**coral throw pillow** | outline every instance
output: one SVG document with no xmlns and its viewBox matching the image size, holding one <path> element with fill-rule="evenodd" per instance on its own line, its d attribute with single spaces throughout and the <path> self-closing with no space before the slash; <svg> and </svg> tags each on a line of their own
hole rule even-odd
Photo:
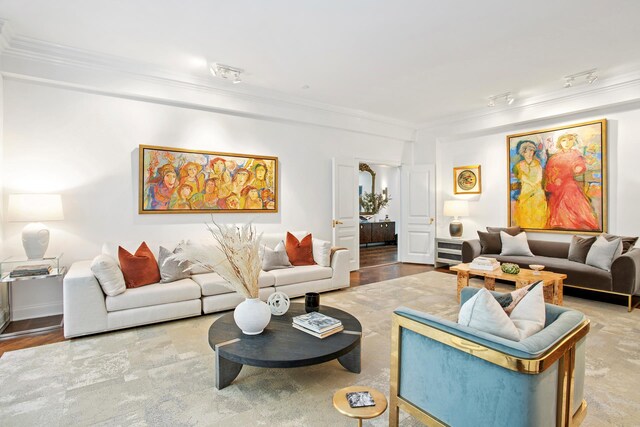
<svg viewBox="0 0 640 427">
<path fill-rule="evenodd" d="M 290 262 L 293 266 L 312 265 L 316 264 L 313 257 L 312 235 L 310 233 L 300 241 L 291 233 L 287 232 L 286 241 L 286 252 Z"/>
<path fill-rule="evenodd" d="M 124 276 L 125 282 L 127 288 L 134 288 L 159 282 L 161 278 L 157 262 L 153 254 L 144 241 L 133 255 L 120 246 L 118 249 L 118 256 L 122 272 Z"/>
</svg>

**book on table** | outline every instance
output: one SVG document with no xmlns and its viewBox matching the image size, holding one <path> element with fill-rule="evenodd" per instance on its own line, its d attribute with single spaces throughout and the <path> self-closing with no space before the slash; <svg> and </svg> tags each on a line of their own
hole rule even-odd
<svg viewBox="0 0 640 427">
<path fill-rule="evenodd" d="M 41 264 L 37 265 L 28 265 L 18 266 L 10 272 L 10 277 L 22 277 L 29 276 L 46 275 L 51 273 L 52 269 L 51 265 L 45 264 Z"/>
<path fill-rule="evenodd" d="M 293 328 L 297 329 L 311 335 L 321 339 L 325 338 L 332 335 L 340 332 L 344 330 L 343 325 L 339 325 L 333 328 L 321 333 L 316 332 L 299 325 L 300 324 L 292 323 Z"/>
<path fill-rule="evenodd" d="M 318 312 L 311 312 L 306 314 L 293 317 L 293 323 L 317 333 L 322 333 L 342 325 L 341 321 Z"/>
<path fill-rule="evenodd" d="M 475 270 L 492 271 L 500 267 L 500 263 L 494 258 L 482 257 L 477 257 L 469 264 L 469 268 Z"/>
</svg>

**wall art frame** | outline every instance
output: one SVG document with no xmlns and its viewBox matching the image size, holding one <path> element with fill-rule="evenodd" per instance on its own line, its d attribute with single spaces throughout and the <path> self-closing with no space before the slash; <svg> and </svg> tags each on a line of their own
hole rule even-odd
<svg viewBox="0 0 640 427">
<path fill-rule="evenodd" d="M 143 214 L 246 213 L 277 213 L 279 196 L 278 177 L 278 157 L 270 156 L 184 149 L 180 148 L 145 145 L 139 145 L 139 178 L 138 213 Z"/>
<path fill-rule="evenodd" d="M 481 165 L 469 165 L 467 166 L 458 166 L 453 168 L 453 186 L 454 194 L 481 194 Z"/>
<path fill-rule="evenodd" d="M 526 231 L 593 235 L 606 232 L 608 219 L 607 156 L 607 119 L 591 121 L 509 135 L 506 136 L 507 159 L 507 178 L 508 226 L 519 226 Z"/>
</svg>

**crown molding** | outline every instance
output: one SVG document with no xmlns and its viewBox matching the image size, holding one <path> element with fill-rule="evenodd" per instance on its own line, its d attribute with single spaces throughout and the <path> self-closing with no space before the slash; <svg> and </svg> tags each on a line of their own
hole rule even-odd
<svg viewBox="0 0 640 427">
<path fill-rule="evenodd" d="M 303 110 L 306 114 L 335 115 L 343 116 L 354 122 L 370 122 L 376 127 L 390 127 L 390 131 L 379 136 L 390 137 L 402 142 L 412 141 L 417 127 L 412 123 L 362 111 L 307 100 L 247 84 L 237 85 L 205 77 L 176 72 L 150 64 L 131 60 L 116 56 L 102 54 L 27 37 L 11 34 L 8 21 L 0 20 L 0 54 L 3 60 L 31 61 L 46 66 L 54 66 L 94 72 L 112 72 L 140 81 L 156 85 L 212 95 L 265 106 L 273 106 L 280 110 L 285 109 Z M 19 72 L 2 67 L 2 73 L 17 78 L 22 73 L 25 80 L 29 76 L 23 71 Z M 39 75 L 39 81 L 45 76 Z M 315 124 L 322 126 L 320 122 Z M 375 131 L 371 134 L 379 134 Z"/>
<path fill-rule="evenodd" d="M 617 76 L 599 79 L 597 84 L 558 90 L 518 100 L 515 104 L 470 111 L 464 114 L 452 115 L 429 121 L 418 125 L 418 132 L 443 137 L 476 133 L 506 126 L 512 126 L 529 122 L 599 110 L 619 105 L 637 103 L 640 99 L 640 69 Z"/>
</svg>

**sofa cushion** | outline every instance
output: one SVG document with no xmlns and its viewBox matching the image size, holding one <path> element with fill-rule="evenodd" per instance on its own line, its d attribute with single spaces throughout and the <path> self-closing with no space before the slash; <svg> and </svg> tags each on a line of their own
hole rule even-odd
<svg viewBox="0 0 640 427">
<path fill-rule="evenodd" d="M 159 282 L 161 278 L 156 259 L 154 255 L 144 241 L 133 254 L 121 247 L 118 248 L 118 257 L 127 288 L 134 288 Z"/>
<path fill-rule="evenodd" d="M 199 285 L 202 291 L 202 296 L 211 296 L 234 292 L 233 290 L 225 286 L 225 281 L 221 276 L 216 273 L 207 273 L 205 274 L 192 275 L 191 279 Z M 258 282 L 259 287 L 262 288 L 274 286 L 275 282 L 275 279 L 272 272 L 261 271 Z"/>
<path fill-rule="evenodd" d="M 123 293 L 116 296 L 106 296 L 106 307 L 109 312 L 117 311 L 164 304 L 197 299 L 201 298 L 201 293 L 200 286 L 190 279 L 184 279 L 169 283 L 158 283 L 136 288 L 132 288 L 128 289 Z"/>
<path fill-rule="evenodd" d="M 295 266 L 312 265 L 316 264 L 313 258 L 312 238 L 312 234 L 309 234 L 300 240 L 292 234 L 288 232 L 286 238 L 285 246 L 290 263 Z"/>
<path fill-rule="evenodd" d="M 297 266 L 291 269 L 275 270 L 270 272 L 275 278 L 275 285 L 279 286 L 316 280 L 331 278 L 333 274 L 332 268 L 328 267 L 324 267 L 317 265 L 310 265 L 308 266 Z"/>
<path fill-rule="evenodd" d="M 604 232 L 603 237 L 609 241 L 615 240 L 616 238 L 620 238 L 622 241 L 623 246 L 622 251 L 623 254 L 627 252 L 634 247 L 638 240 L 638 237 L 620 236 L 612 235 Z"/>
<path fill-rule="evenodd" d="M 90 267 L 92 272 L 98 281 L 105 295 L 116 296 L 126 291 L 125 279 L 116 261 L 111 257 L 105 254 L 99 254 L 92 262 Z"/>
<path fill-rule="evenodd" d="M 502 250 L 502 244 L 501 239 L 499 233 L 492 233 L 488 232 L 476 231 L 479 237 L 481 248 L 481 254 L 492 253 L 500 253 Z"/>
<path fill-rule="evenodd" d="M 614 259 L 622 254 L 622 246 L 623 248 L 622 240 L 619 238 L 609 241 L 600 235 L 592 245 L 586 257 L 586 264 L 608 271 L 611 271 L 611 265 Z"/>
<path fill-rule="evenodd" d="M 518 226 L 515 226 L 511 227 L 486 227 L 487 232 L 493 233 L 497 233 L 499 234 L 502 230 L 503 231 L 512 236 L 514 236 L 518 235 L 522 231 L 520 227 Z"/>
<path fill-rule="evenodd" d="M 545 271 L 549 271 L 567 274 L 567 278 L 564 283 L 578 286 L 610 291 L 612 289 L 612 278 L 611 273 L 598 268 L 564 259 L 549 257 L 537 256 L 533 257 L 517 256 L 502 256 L 498 254 L 488 254 L 482 256 L 495 257 L 498 261 L 518 264 L 521 268 L 527 268 L 531 264 L 540 264 L 545 266 Z"/>
<path fill-rule="evenodd" d="M 501 255 L 528 256 L 534 256 L 530 249 L 527 240 L 526 232 L 522 232 L 516 236 L 512 236 L 505 232 L 501 230 L 500 235 L 502 243 L 502 248 Z"/>
<path fill-rule="evenodd" d="M 570 243 L 568 256 L 568 260 L 585 264 L 587 255 L 591 247 L 595 241 L 596 237 L 583 238 L 574 235 Z"/>
</svg>

